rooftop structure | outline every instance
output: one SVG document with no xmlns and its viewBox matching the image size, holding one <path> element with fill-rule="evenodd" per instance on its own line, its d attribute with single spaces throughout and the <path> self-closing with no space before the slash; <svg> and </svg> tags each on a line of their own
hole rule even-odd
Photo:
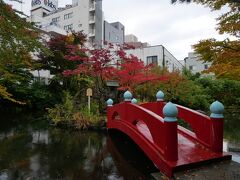
<svg viewBox="0 0 240 180">
<path fill-rule="evenodd" d="M 126 43 L 133 42 L 138 42 L 138 39 L 135 35 L 131 34 L 127 34 L 129 35 L 125 35 L 125 41 Z"/>
<path fill-rule="evenodd" d="M 119 22 L 109 23 L 106 21 L 104 21 L 104 41 L 116 44 L 123 44 L 124 42 L 124 34 L 125 30 L 124 25 L 123 25 Z"/>
<path fill-rule="evenodd" d="M 128 34 L 130 35 L 126 35 L 125 38 L 125 43 L 129 45 L 130 46 L 131 46 L 135 48 L 145 48 L 149 46 L 151 46 L 146 42 L 142 43 L 142 42 L 137 40 L 139 39 L 134 35 L 132 34 Z"/>
</svg>

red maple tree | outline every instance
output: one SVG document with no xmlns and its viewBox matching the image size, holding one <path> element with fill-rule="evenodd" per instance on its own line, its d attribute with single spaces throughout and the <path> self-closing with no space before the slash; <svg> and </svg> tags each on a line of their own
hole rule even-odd
<svg viewBox="0 0 240 180">
<path fill-rule="evenodd" d="M 135 56 L 126 54 L 125 49 L 129 49 L 130 47 L 125 45 L 121 46 L 116 46 L 109 44 L 104 47 L 106 48 L 96 49 L 88 49 L 77 46 L 69 46 L 69 54 L 65 58 L 71 61 L 77 61 L 81 62 L 76 69 L 72 70 L 68 70 L 64 71 L 64 75 L 69 76 L 69 75 L 82 74 L 88 75 L 97 79 L 103 83 L 107 80 L 116 80 L 119 84 L 119 90 L 127 90 L 134 91 L 137 86 L 147 82 L 163 81 L 167 78 L 160 77 L 150 71 L 153 65 L 144 65 L 144 62 L 139 59 Z"/>
<path fill-rule="evenodd" d="M 95 49 L 84 48 L 77 46 L 69 46 L 69 54 L 65 56 L 66 59 L 70 61 L 76 61 L 80 62 L 76 69 L 63 71 L 65 76 L 80 74 L 83 74 L 88 75 L 92 77 L 98 77 L 102 79 L 102 80 L 106 80 L 110 78 L 112 74 L 114 67 L 110 65 L 113 60 L 113 56 L 109 48 Z"/>
<path fill-rule="evenodd" d="M 120 49 L 117 53 L 118 55 L 121 59 L 121 63 L 118 64 L 119 68 L 115 69 L 114 70 L 114 74 L 116 79 L 119 83 L 120 87 L 117 89 L 122 90 L 126 90 L 135 91 L 136 87 L 147 82 L 150 82 L 163 81 L 167 79 L 159 76 L 155 74 L 150 70 L 154 67 L 153 66 L 152 64 L 148 65 L 144 65 L 144 62 L 142 61 L 137 57 L 131 54 L 132 55 L 126 55 L 126 54 L 123 49 Z"/>
</svg>

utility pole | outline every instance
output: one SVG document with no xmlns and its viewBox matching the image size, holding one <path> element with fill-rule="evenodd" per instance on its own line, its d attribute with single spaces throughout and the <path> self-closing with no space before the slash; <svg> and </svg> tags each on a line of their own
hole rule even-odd
<svg viewBox="0 0 240 180">
<path fill-rule="evenodd" d="M 162 47 L 163 55 L 162 60 L 163 58 L 162 65 L 164 69 L 165 66 L 165 49 L 163 45 Z"/>
</svg>

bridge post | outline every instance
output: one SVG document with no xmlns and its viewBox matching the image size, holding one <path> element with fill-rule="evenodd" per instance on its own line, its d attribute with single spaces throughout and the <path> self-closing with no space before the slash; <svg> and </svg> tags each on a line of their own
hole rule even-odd
<svg viewBox="0 0 240 180">
<path fill-rule="evenodd" d="M 111 99 L 109 99 L 106 101 L 107 105 L 107 124 L 111 121 L 110 112 L 109 113 L 111 106 L 112 108 L 113 102 L 113 100 Z M 108 125 L 107 126 L 108 128 Z"/>
<path fill-rule="evenodd" d="M 164 100 L 164 93 L 162 91 L 158 91 L 156 95 L 157 101 L 158 102 L 163 102 Z"/>
<path fill-rule="evenodd" d="M 178 146 L 177 127 L 177 118 L 178 110 L 175 104 L 174 104 L 170 102 L 166 104 L 163 109 L 164 121 L 164 155 L 167 161 L 177 161 L 178 159 Z"/>
<path fill-rule="evenodd" d="M 156 113 L 157 112 L 159 112 L 159 114 L 162 118 L 163 116 L 163 112 L 162 114 L 163 110 L 162 112 L 164 105 L 164 93 L 163 92 L 159 90 L 156 95 L 157 101 Z"/>
<path fill-rule="evenodd" d="M 223 104 L 218 101 L 216 101 L 212 103 L 210 107 L 211 114 L 210 116 L 212 125 L 211 140 L 211 147 L 213 151 L 218 152 L 222 152 L 223 150 L 223 140 L 224 122 L 224 115 L 223 117 L 224 108 Z"/>
<path fill-rule="evenodd" d="M 126 91 L 124 94 L 124 99 L 125 103 L 131 103 L 132 97 L 132 93 L 130 91 Z"/>
<path fill-rule="evenodd" d="M 137 102 L 137 99 L 133 98 L 131 101 L 132 104 L 137 104 L 138 100 Z"/>
<path fill-rule="evenodd" d="M 124 103 L 131 103 L 132 97 L 132 93 L 130 91 L 126 91 L 123 96 L 124 98 Z M 125 121 L 128 117 L 128 110 L 127 106 L 124 106 L 124 110 L 122 114 L 122 117 Z"/>
<path fill-rule="evenodd" d="M 112 99 L 108 99 L 107 102 L 106 102 L 108 107 L 111 107 L 113 104 L 113 100 Z"/>
</svg>

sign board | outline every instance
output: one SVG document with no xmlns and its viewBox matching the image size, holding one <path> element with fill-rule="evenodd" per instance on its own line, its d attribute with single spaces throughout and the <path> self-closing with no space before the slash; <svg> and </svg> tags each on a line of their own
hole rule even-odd
<svg viewBox="0 0 240 180">
<path fill-rule="evenodd" d="M 42 7 L 50 11 L 54 11 L 57 10 L 58 6 L 58 1 L 56 0 L 32 0 L 31 4 L 32 8 L 32 10 L 37 8 Z"/>
<path fill-rule="evenodd" d="M 88 96 L 92 96 L 92 89 L 90 88 L 88 88 L 86 94 Z"/>
<path fill-rule="evenodd" d="M 107 83 L 107 86 L 112 87 L 119 87 L 119 83 L 116 81 L 107 81 L 106 85 Z"/>
</svg>

